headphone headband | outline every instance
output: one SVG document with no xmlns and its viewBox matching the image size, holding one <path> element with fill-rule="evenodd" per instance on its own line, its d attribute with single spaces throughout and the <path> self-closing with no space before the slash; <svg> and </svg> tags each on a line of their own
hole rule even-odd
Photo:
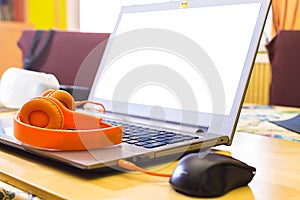
<svg viewBox="0 0 300 200">
<path fill-rule="evenodd" d="M 66 104 L 74 104 L 72 97 L 69 103 L 64 97 L 65 93 L 60 91 L 54 97 L 52 94 L 34 98 L 27 102 L 23 106 L 16 114 L 14 118 L 14 133 L 15 137 L 26 145 L 29 145 L 38 148 L 56 150 L 83 150 L 101 148 L 119 144 L 122 142 L 122 126 L 113 126 L 110 124 L 103 122 L 101 118 L 71 110 L 66 107 Z"/>
<path fill-rule="evenodd" d="M 122 128 L 119 126 L 113 126 L 107 123 L 103 122 L 101 118 L 98 118 L 99 128 L 92 129 L 78 130 L 71 130 L 49 129 L 32 126 L 24 123 L 20 120 L 18 111 L 14 119 L 14 134 L 16 138 L 24 143 L 24 144 L 44 149 L 61 150 L 83 150 L 101 148 L 110 146 L 118 144 L 122 142 Z M 75 113 L 82 119 L 89 119 L 90 117 L 82 113 Z"/>
</svg>

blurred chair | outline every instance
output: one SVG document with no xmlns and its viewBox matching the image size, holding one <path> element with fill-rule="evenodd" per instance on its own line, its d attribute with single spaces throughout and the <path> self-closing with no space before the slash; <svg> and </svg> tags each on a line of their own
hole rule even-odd
<svg viewBox="0 0 300 200">
<path fill-rule="evenodd" d="M 22 51 L 23 59 L 23 67 L 30 70 L 52 74 L 57 78 L 60 84 L 60 88 L 67 91 L 72 94 L 75 100 L 83 100 L 87 99 L 104 52 L 109 34 L 110 33 L 92 33 L 71 31 L 45 30 L 24 30 L 18 42 L 19 47 Z"/>
<path fill-rule="evenodd" d="M 28 56 L 36 39 L 36 32 L 38 31 L 43 33 L 37 41 L 37 45 L 33 53 L 34 61 L 29 69 L 36 71 L 50 73 L 55 75 L 61 85 L 77 86 L 91 88 L 93 81 L 101 60 L 106 44 L 108 38 L 110 34 L 108 33 L 90 33 L 67 31 L 32 30 L 24 30 L 18 42 L 19 47 L 22 51 L 23 59 L 24 61 Z M 44 50 L 45 51 L 39 53 L 39 49 L 42 49 L 50 33 L 54 32 L 53 38 L 51 40 Z"/>
<path fill-rule="evenodd" d="M 288 30 L 290 31 L 283 30 L 278 33 L 267 45 L 268 52 L 271 65 L 272 76 L 270 90 L 270 105 L 278 105 L 285 106 L 300 107 L 300 31 Z"/>
</svg>

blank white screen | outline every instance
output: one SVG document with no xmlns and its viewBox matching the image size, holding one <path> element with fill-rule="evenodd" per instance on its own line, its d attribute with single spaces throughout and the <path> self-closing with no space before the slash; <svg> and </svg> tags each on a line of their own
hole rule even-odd
<svg viewBox="0 0 300 200">
<path fill-rule="evenodd" d="M 225 114 L 229 114 L 232 106 L 239 83 L 250 43 L 258 15 L 261 3 L 219 6 L 184 9 L 166 10 L 146 12 L 124 13 L 116 30 L 115 37 L 126 32 L 145 28 L 166 29 L 179 33 L 189 38 L 195 42 L 206 52 L 213 62 L 221 78 L 224 89 L 225 97 Z M 185 107 L 185 110 L 208 113 L 223 114 L 218 111 L 213 110 L 212 99 L 209 88 L 202 76 L 190 63 L 174 53 L 157 49 L 144 49 L 141 47 L 121 56 L 113 62 L 104 64 L 95 92 L 97 98 L 116 101 L 124 101 L 124 99 L 116 99 L 114 93 L 121 79 L 136 68 L 147 65 L 155 64 L 164 66 L 179 73 L 187 82 L 192 90 L 198 105 L 196 106 Z M 168 89 L 168 85 L 163 85 L 153 82 L 143 85 L 137 86 L 132 92 L 127 101 L 129 103 L 152 106 L 158 106 L 180 110 L 182 109 L 181 100 L 183 97 Z M 111 42 L 110 50 L 117 49 L 119 44 L 115 42 Z"/>
</svg>

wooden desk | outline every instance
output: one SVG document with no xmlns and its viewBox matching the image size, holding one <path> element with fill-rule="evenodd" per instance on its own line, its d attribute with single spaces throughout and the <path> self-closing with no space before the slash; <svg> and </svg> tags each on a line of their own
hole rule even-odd
<svg viewBox="0 0 300 200">
<path fill-rule="evenodd" d="M 126 200 L 167 199 L 195 199 L 175 192 L 170 186 L 167 178 L 154 177 L 135 172 L 126 173 L 98 172 L 89 173 L 61 165 L 57 163 L 10 148 L 0 145 L 0 180 L 15 186 L 45 199 L 122 199 Z M 300 196 L 300 142 L 295 142 L 287 140 L 266 137 L 259 135 L 238 132 L 235 136 L 233 143 L 230 147 L 226 146 L 215 147 L 216 149 L 229 151 L 232 156 L 257 168 L 257 173 L 254 177 L 249 186 L 236 189 L 217 199 L 298 199 Z M 150 169 L 166 173 L 171 173 L 176 165 L 176 161 L 151 167 Z M 252 133 L 255 127 L 248 130 L 244 120 L 238 128 Z M 241 115 L 248 120 L 254 114 L 244 110 Z M 261 123 L 251 120 L 247 123 L 255 124 L 259 127 L 266 126 L 264 119 Z M 258 112 L 263 113 L 266 118 L 274 115 L 264 108 Z M 281 128 L 271 126 L 271 128 L 264 131 L 272 130 L 273 132 L 277 130 L 284 132 Z M 6 117 L 13 114 L 1 112 L 0 117 Z M 289 133 L 285 131 L 288 136 L 294 137 L 296 133 Z M 260 132 L 254 131 L 254 133 L 261 134 Z M 278 108 L 276 112 L 278 115 Z"/>
<path fill-rule="evenodd" d="M 82 171 L 78 171 L 72 168 L 66 167 L 17 151 L 10 152 L 9 149 L 1 147 L 0 156 L 0 179 L 10 184 L 14 185 L 45 199 L 125 199 L 135 200 L 146 199 L 195 199 L 175 192 L 170 186 L 167 178 L 154 177 L 141 174 L 137 172 L 125 173 L 92 173 L 86 174 Z M 221 146 L 217 148 L 226 150 L 231 152 L 232 156 L 241 160 L 257 168 L 257 173 L 248 187 L 243 187 L 232 191 L 223 196 L 219 199 L 297 199 L 300 195 L 300 191 L 299 187 L 300 183 L 300 143 L 265 137 L 244 133 L 237 133 L 233 145 L 229 147 Z M 158 171 L 171 173 L 177 162 L 173 162 L 152 167 Z"/>
</svg>

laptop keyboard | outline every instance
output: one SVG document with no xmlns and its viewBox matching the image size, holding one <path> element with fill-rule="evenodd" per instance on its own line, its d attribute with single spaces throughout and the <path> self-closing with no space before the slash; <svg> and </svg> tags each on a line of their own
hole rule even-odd
<svg viewBox="0 0 300 200">
<path fill-rule="evenodd" d="M 122 142 L 146 148 L 153 148 L 176 143 L 195 139 L 199 139 L 199 137 L 195 136 L 183 135 L 183 134 L 160 130 L 134 125 L 122 123 L 110 120 L 103 120 L 106 122 L 111 124 L 115 126 L 118 125 L 122 125 L 123 129 L 123 137 Z"/>
</svg>

